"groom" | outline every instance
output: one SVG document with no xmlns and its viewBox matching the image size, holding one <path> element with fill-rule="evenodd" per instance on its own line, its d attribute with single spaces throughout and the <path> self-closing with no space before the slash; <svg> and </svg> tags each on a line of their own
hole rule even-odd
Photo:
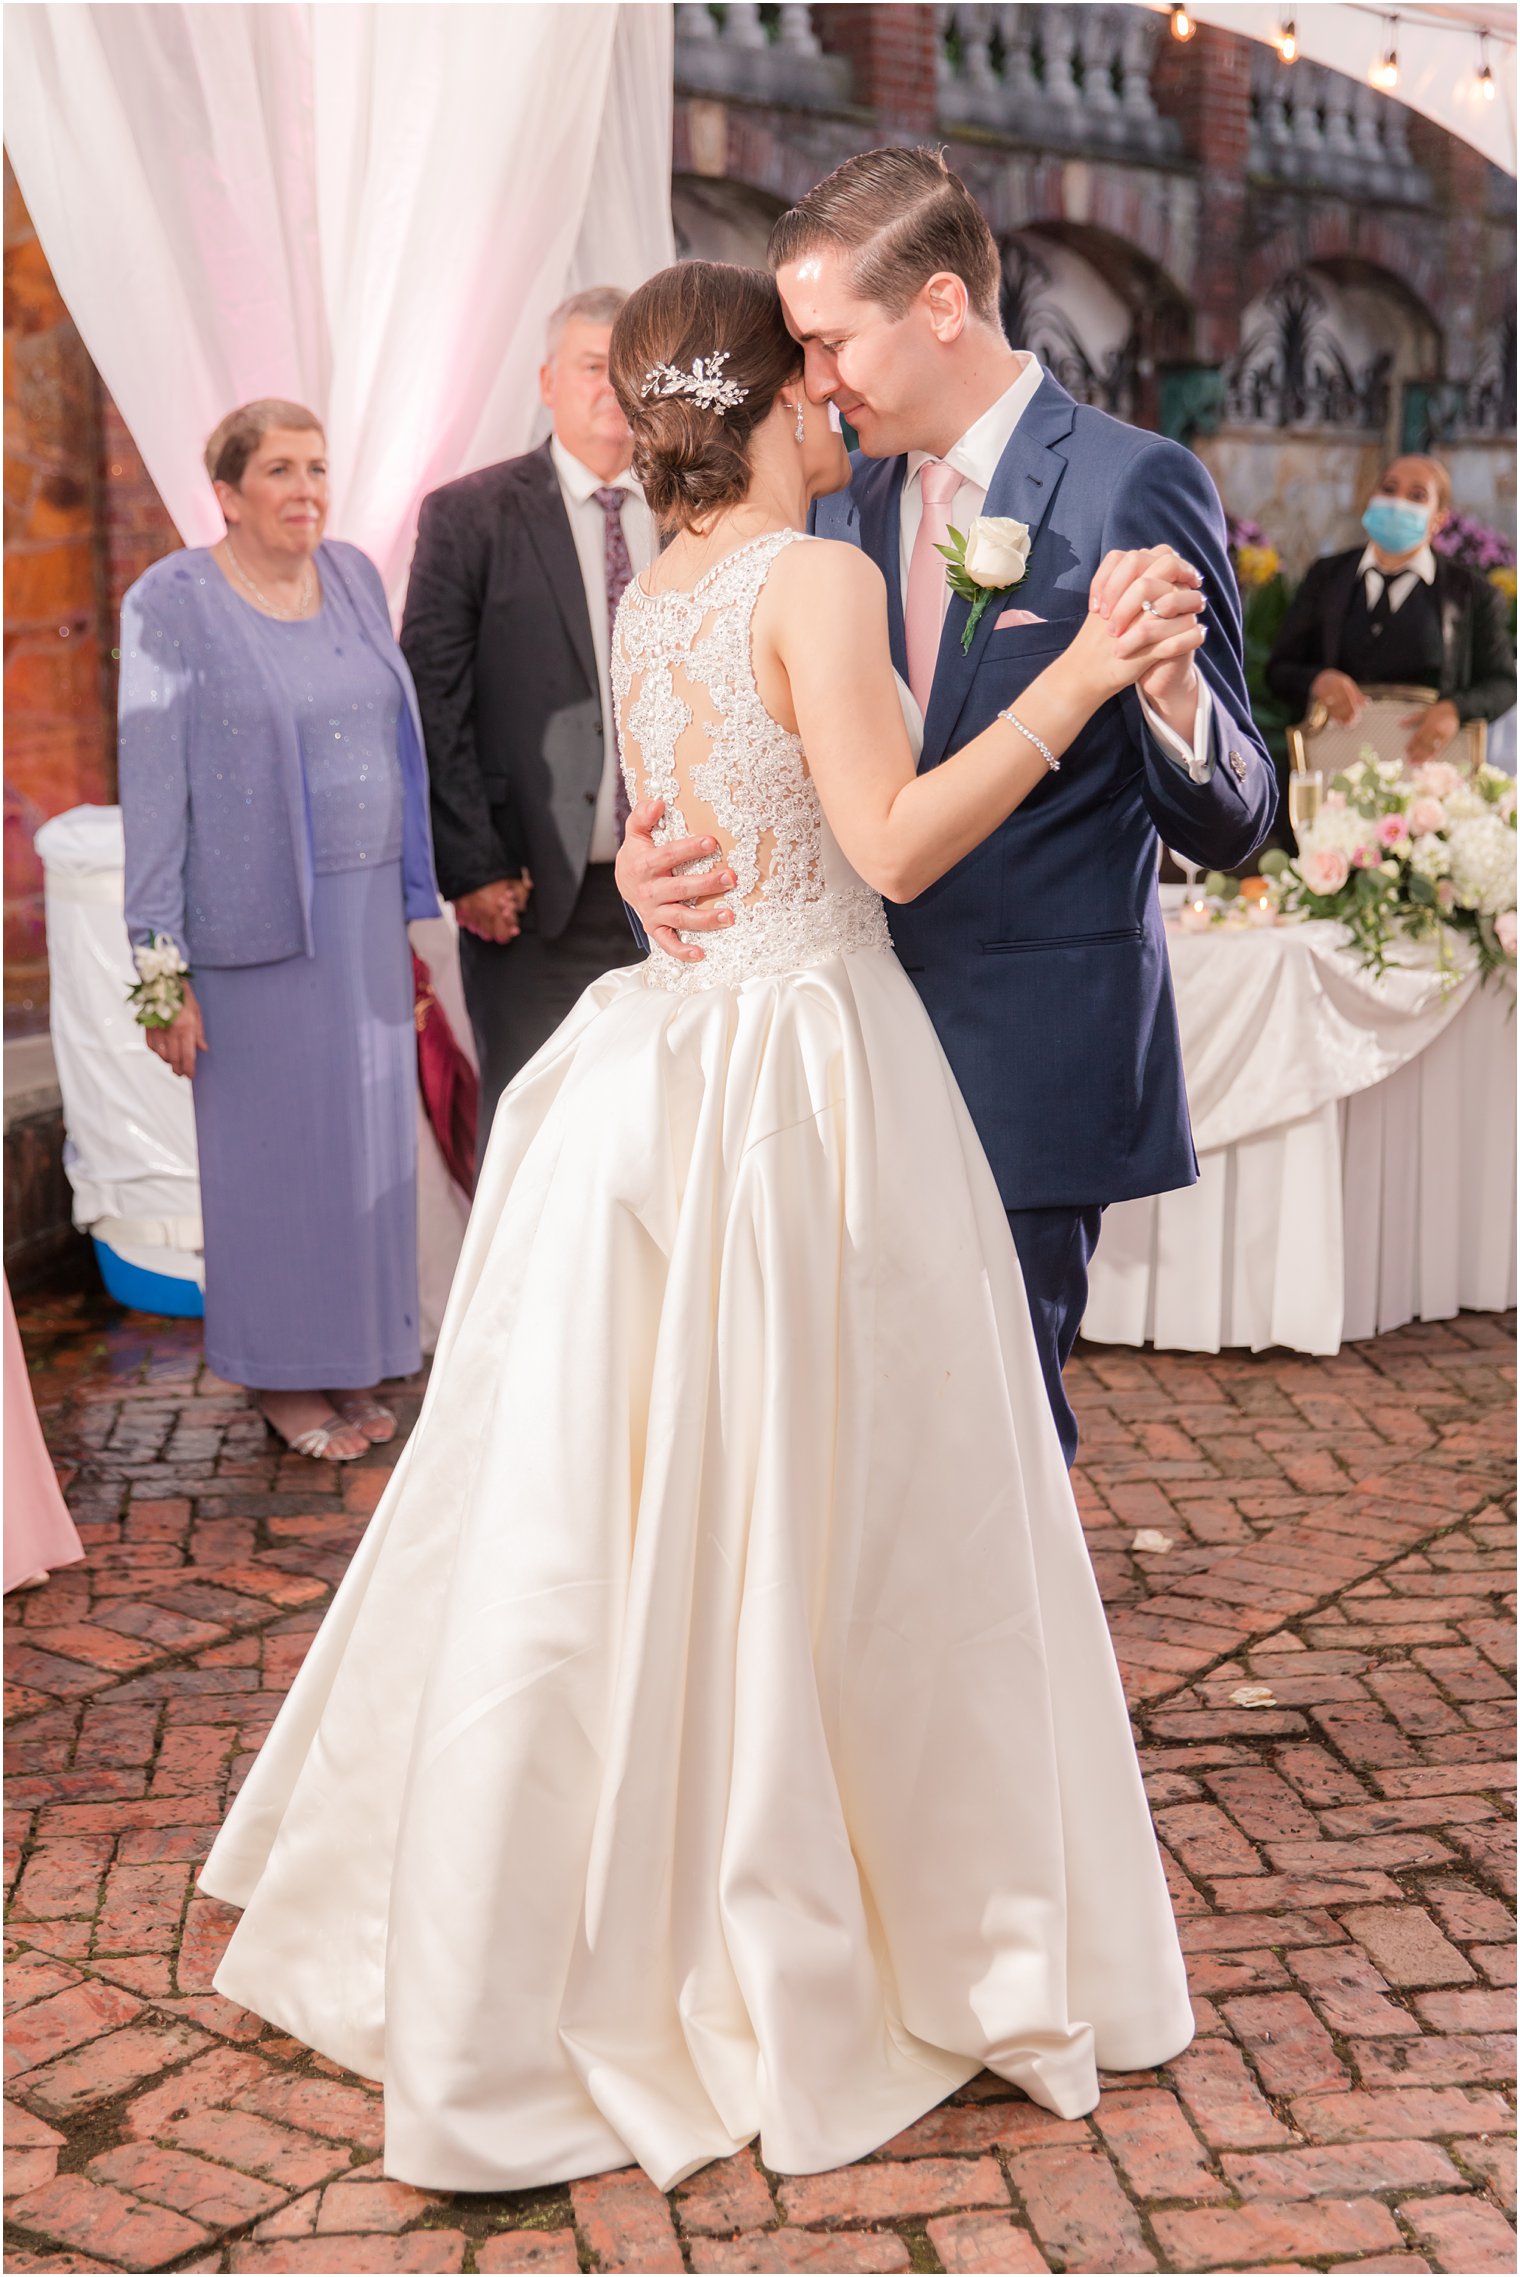
<svg viewBox="0 0 1520 2277">
<path fill-rule="evenodd" d="M 1203 466 L 1184 448 L 1082 406 L 1001 332 L 997 243 L 966 187 L 934 151 L 885 149 L 850 159 L 777 222 L 769 249 L 788 322 L 804 353 L 808 397 L 833 403 L 862 443 L 849 490 L 817 502 L 816 534 L 860 544 L 886 578 L 894 662 L 924 712 L 924 769 L 979 734 L 1069 642 L 1090 605 L 1104 606 L 1134 550 L 1165 543 L 1201 573 L 1209 634 L 1195 658 L 1160 668 L 1098 715 L 1062 764 L 985 843 L 911 905 L 888 908 L 893 942 L 933 1021 L 998 1181 L 1022 1267 L 1046 1385 L 1068 1464 L 1078 1436 L 1061 1377 L 1085 1308 L 1088 1272 L 1105 1204 L 1187 1185 L 1197 1178 L 1156 874 L 1158 840 L 1202 866 L 1235 868 L 1266 838 L 1275 811 L 1275 780 L 1244 687 L 1238 602 L 1217 495 Z M 710 930 L 718 913 L 680 905 L 722 889 L 673 872 L 694 854 L 690 840 L 654 847 L 648 809 L 636 809 L 617 871 L 624 896 L 658 947 L 694 958 L 669 929 Z M 939 544 L 983 514 L 1026 524 L 1030 543 L 1022 577 L 1015 547 L 999 590 L 966 640 L 970 604 L 949 590 Z"/>
</svg>

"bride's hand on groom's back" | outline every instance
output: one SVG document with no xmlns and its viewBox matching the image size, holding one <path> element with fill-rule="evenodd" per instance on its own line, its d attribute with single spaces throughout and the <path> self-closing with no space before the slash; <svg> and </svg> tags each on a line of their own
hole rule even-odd
<svg viewBox="0 0 1520 2277">
<path fill-rule="evenodd" d="M 681 941 L 681 931 L 714 931 L 733 924 L 732 910 L 713 904 L 735 885 L 734 875 L 721 863 L 709 873 L 676 875 L 686 864 L 717 856 L 717 842 L 709 838 L 685 838 L 655 844 L 653 833 L 665 811 L 663 800 L 645 800 L 631 809 L 625 837 L 615 863 L 615 877 L 621 897 L 637 917 L 652 945 L 682 962 L 703 961 L 702 947 Z"/>
</svg>

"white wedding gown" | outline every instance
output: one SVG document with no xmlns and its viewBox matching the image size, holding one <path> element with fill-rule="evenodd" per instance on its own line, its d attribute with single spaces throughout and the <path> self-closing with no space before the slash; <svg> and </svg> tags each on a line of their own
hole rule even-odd
<svg viewBox="0 0 1520 2277">
<path fill-rule="evenodd" d="M 817 2172 L 866 2155 L 986 2065 L 1066 2117 L 1096 2103 L 1098 2065 L 1127 2072 L 1169 2059 L 1192 2033 L 1183 1969 L 1109 1638 L 1045 1396 L 1004 1208 L 918 995 L 892 956 L 880 903 L 847 866 L 823 818 L 799 744 L 764 712 L 749 666 L 750 617 L 783 532 L 732 553 L 690 593 L 624 598 L 614 668 L 625 751 L 676 833 L 711 831 L 736 869 L 739 919 L 693 968 L 658 955 L 598 981 L 502 1099 L 420 1420 L 278 1720 L 211 1853 L 200 1886 L 244 1909 L 216 1988 L 385 2090 L 387 2172 L 445 2190 L 517 2189 L 639 2162 L 662 2188 L 754 2138 L 772 2170 Z"/>
</svg>

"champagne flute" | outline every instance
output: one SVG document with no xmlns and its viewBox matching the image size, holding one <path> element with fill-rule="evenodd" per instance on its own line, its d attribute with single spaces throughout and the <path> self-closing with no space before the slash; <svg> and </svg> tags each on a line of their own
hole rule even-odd
<svg viewBox="0 0 1520 2277">
<path fill-rule="evenodd" d="M 1293 771 L 1289 777 L 1289 818 L 1296 839 L 1301 840 L 1306 831 L 1311 829 L 1321 810 L 1324 787 L 1323 773 L 1319 770 Z"/>
</svg>

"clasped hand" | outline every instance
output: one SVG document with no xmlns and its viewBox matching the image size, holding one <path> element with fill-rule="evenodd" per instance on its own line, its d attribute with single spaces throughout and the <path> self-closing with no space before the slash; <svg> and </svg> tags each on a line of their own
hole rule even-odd
<svg viewBox="0 0 1520 2277">
<path fill-rule="evenodd" d="M 453 904 L 457 921 L 462 928 L 483 940 L 503 945 L 517 938 L 521 930 L 520 919 L 532 890 L 530 877 L 525 871 L 520 877 L 496 880 L 459 897 Z"/>
<path fill-rule="evenodd" d="M 1181 654 L 1179 636 L 1190 629 L 1205 606 L 1199 572 L 1167 545 L 1108 553 L 1095 575 L 1089 593 L 1089 612 L 1072 645 L 1090 648 L 1093 669 L 1112 692 L 1135 684 L 1163 716 L 1190 708 L 1196 697 L 1195 638 Z M 658 798 L 634 805 L 614 869 L 619 891 L 640 922 L 652 946 L 683 963 L 703 960 L 701 945 L 681 939 L 682 932 L 716 932 L 734 923 L 733 911 L 719 902 L 738 882 L 726 864 L 694 875 L 687 866 L 715 856 L 720 850 L 713 838 L 685 837 L 656 845 L 652 835 L 666 809 Z"/>
</svg>

